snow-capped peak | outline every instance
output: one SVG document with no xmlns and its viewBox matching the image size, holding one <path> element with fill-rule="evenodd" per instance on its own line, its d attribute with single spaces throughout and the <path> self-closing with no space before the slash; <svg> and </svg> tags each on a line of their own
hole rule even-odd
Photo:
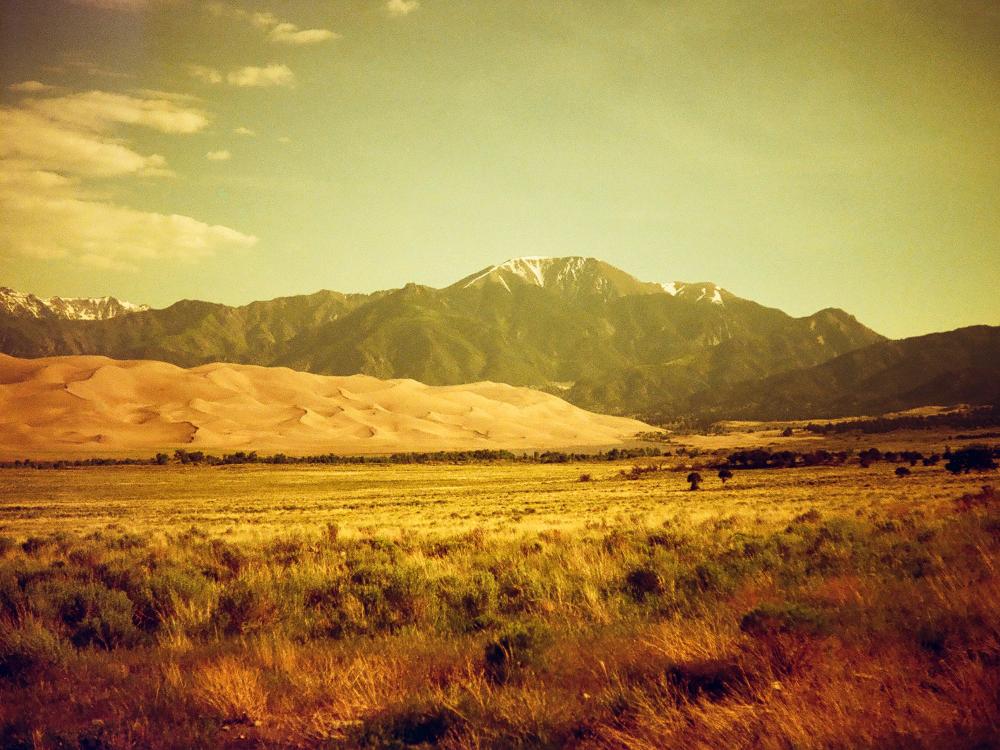
<svg viewBox="0 0 1000 750">
<path fill-rule="evenodd" d="M 451 288 L 460 289 L 476 288 L 495 285 L 513 294 L 515 287 L 540 287 L 568 297 L 600 297 L 606 300 L 624 296 L 658 294 L 666 294 L 693 302 L 702 301 L 718 305 L 725 305 L 724 290 L 711 283 L 688 283 L 684 282 L 652 283 L 644 282 L 596 258 L 580 256 L 550 257 L 542 256 L 520 256 L 492 265 L 457 282 Z"/>
<path fill-rule="evenodd" d="M 92 298 L 64 298 L 57 296 L 42 298 L 33 294 L 21 292 L 5 287 L 0 287 L 0 310 L 16 317 L 45 318 L 55 318 L 71 320 L 103 320 L 150 309 L 148 305 L 139 305 L 108 296 Z"/>
<path fill-rule="evenodd" d="M 580 257 L 557 258 L 542 256 L 523 256 L 510 259 L 500 264 L 494 265 L 479 274 L 474 276 L 463 284 L 463 288 L 471 286 L 482 279 L 492 274 L 505 271 L 534 285 L 542 287 L 546 285 L 546 271 L 558 263 L 563 263 L 565 267 L 560 270 L 559 277 L 564 278 L 569 273 L 579 270 L 587 259 Z"/>
<path fill-rule="evenodd" d="M 689 283 L 675 281 L 659 284 L 663 291 L 672 296 L 699 301 L 706 301 L 713 304 L 721 305 L 725 304 L 722 294 L 724 290 L 711 283 Z"/>
</svg>

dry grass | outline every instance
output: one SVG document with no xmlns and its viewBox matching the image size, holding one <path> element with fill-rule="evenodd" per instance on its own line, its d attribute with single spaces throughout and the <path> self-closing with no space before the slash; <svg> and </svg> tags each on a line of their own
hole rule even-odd
<svg viewBox="0 0 1000 750">
<path fill-rule="evenodd" d="M 175 748 L 210 747 L 396 747 L 436 745 L 451 748 L 563 747 L 618 748 L 959 748 L 1000 744 L 1000 510 L 992 498 L 956 504 L 983 480 L 923 467 L 898 480 L 888 465 L 740 472 L 724 487 L 711 475 L 699 492 L 688 492 L 683 472 L 656 470 L 635 481 L 619 478 L 622 465 L 595 463 L 580 466 L 128 468 L 0 472 L 0 653 L 0 747 Z"/>
</svg>

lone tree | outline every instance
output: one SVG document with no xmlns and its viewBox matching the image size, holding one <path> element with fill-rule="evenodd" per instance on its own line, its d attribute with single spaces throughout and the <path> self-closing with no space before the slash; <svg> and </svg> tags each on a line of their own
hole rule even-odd
<svg viewBox="0 0 1000 750">
<path fill-rule="evenodd" d="M 900 466 L 895 469 L 895 475 L 900 478 L 905 477 L 910 475 L 911 473 L 910 469 L 904 466 Z"/>
<path fill-rule="evenodd" d="M 699 484 L 701 483 L 702 479 L 701 475 L 697 472 L 692 472 L 687 476 L 687 480 L 690 484 L 690 490 L 694 491 L 699 489 Z"/>
<path fill-rule="evenodd" d="M 718 476 L 724 486 L 728 479 L 731 479 L 733 476 L 732 471 L 726 468 L 719 469 Z"/>
</svg>

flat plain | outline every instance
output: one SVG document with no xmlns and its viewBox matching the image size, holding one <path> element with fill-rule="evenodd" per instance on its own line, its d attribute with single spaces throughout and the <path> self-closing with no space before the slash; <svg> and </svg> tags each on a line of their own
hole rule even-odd
<svg viewBox="0 0 1000 750">
<path fill-rule="evenodd" d="M 901 478 L 892 463 L 739 471 L 725 483 L 703 465 L 710 457 L 675 457 L 613 462 L 368 465 L 129 466 L 0 470 L 0 746 L 41 748 L 340 747 L 901 747 L 986 747 L 1000 736 L 1000 508 L 988 474 L 950 474 L 940 466 L 915 466 Z M 688 489 L 687 474 L 699 465 L 703 481 L 697 492 Z"/>
</svg>

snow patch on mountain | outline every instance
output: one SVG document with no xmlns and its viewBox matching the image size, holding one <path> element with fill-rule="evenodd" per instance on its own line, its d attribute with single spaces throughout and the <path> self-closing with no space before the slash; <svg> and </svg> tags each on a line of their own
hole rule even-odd
<svg viewBox="0 0 1000 750">
<path fill-rule="evenodd" d="M 149 310 L 149 306 L 123 301 L 110 296 L 91 298 L 64 298 L 57 296 L 43 298 L 30 293 L 21 292 L 5 287 L 0 287 L 0 310 L 15 317 L 40 318 L 54 318 L 70 320 L 104 320 L 127 314 Z"/>
</svg>

